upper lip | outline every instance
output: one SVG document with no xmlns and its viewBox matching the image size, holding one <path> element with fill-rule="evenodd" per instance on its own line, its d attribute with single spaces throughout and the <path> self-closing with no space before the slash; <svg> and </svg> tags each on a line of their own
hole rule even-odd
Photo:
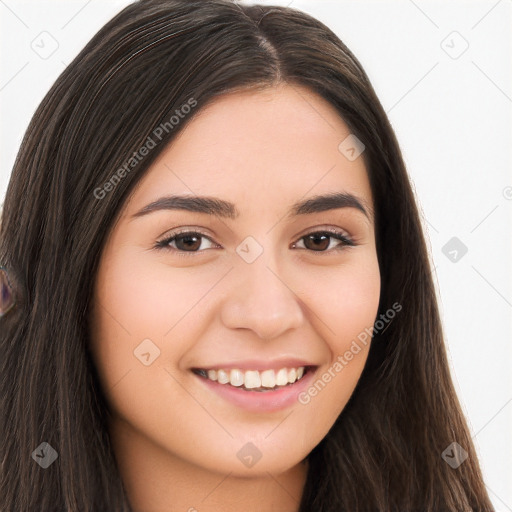
<svg viewBox="0 0 512 512">
<path fill-rule="evenodd" d="M 193 369 L 201 369 L 205 370 L 216 369 L 221 369 L 226 370 L 237 369 L 245 371 L 250 370 L 264 371 L 265 370 L 277 370 L 285 368 L 314 367 L 318 365 L 312 363 L 312 362 L 300 359 L 287 358 L 289 359 L 261 360 L 249 360 L 215 363 L 209 365 L 205 365 L 193 367 Z"/>
</svg>

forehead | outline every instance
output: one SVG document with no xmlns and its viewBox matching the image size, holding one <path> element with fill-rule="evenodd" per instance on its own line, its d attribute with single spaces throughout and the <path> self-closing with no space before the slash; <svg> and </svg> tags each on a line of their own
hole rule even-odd
<svg viewBox="0 0 512 512">
<path fill-rule="evenodd" d="M 234 202 L 240 211 L 265 208 L 284 208 L 302 198 L 332 192 L 348 192 L 361 197 L 371 209 L 371 191 L 363 157 L 351 161 L 339 150 L 339 146 L 350 134 L 350 130 L 338 113 L 326 100 L 308 89 L 297 85 L 285 85 L 260 91 L 245 91 L 227 94 L 216 99 L 201 110 L 160 155 L 150 168 L 135 191 L 129 208 L 132 212 L 166 193 L 215 196 Z"/>
</svg>

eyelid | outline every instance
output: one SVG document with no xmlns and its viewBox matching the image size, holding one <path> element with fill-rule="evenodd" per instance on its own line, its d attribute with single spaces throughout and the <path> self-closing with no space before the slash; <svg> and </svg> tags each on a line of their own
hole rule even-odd
<svg viewBox="0 0 512 512">
<path fill-rule="evenodd" d="M 182 234 L 195 233 L 200 234 L 205 237 L 210 238 L 215 235 L 206 233 L 209 231 L 205 228 L 200 228 L 192 226 L 185 226 L 166 230 L 166 231 L 156 239 L 161 241 L 177 235 Z"/>
<path fill-rule="evenodd" d="M 186 227 L 168 230 L 157 238 L 157 243 L 176 236 L 183 234 L 195 233 L 210 239 L 210 241 L 214 242 L 211 235 L 202 230 L 204 229 L 191 226 L 184 226 Z M 297 240 L 312 233 L 316 233 L 322 231 L 337 232 L 342 234 L 353 241 L 355 239 L 348 230 L 337 226 L 330 225 L 324 224 L 326 225 L 314 226 L 306 229 L 298 235 L 295 235 L 295 239 Z"/>
<path fill-rule="evenodd" d="M 311 228 L 308 228 L 302 232 L 298 235 L 295 236 L 297 240 L 308 235 L 313 233 L 324 232 L 336 233 L 343 234 L 346 238 L 354 239 L 349 231 L 343 228 L 336 226 L 330 225 L 324 224 L 326 225 L 315 226 Z"/>
</svg>

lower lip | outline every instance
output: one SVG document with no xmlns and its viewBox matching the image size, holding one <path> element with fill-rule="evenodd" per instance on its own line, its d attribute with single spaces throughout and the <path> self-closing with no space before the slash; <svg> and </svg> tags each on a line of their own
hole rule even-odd
<svg viewBox="0 0 512 512">
<path fill-rule="evenodd" d="M 298 402 L 298 395 L 308 387 L 313 379 L 316 369 L 311 369 L 299 380 L 292 384 L 274 391 L 259 392 L 255 391 L 247 391 L 242 388 L 232 386 L 228 384 L 221 384 L 201 376 L 194 374 L 202 383 L 228 401 L 236 406 L 249 411 L 256 412 L 270 412 L 282 410 L 287 408 Z"/>
</svg>

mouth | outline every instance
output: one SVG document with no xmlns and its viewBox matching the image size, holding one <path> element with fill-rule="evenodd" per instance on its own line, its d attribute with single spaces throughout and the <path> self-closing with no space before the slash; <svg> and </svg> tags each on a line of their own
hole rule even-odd
<svg viewBox="0 0 512 512">
<path fill-rule="evenodd" d="M 228 369 L 217 368 L 213 369 L 193 368 L 192 372 L 205 379 L 228 387 L 237 388 L 248 392 L 267 393 L 271 393 L 292 386 L 316 369 L 316 366 L 301 366 L 297 367 L 285 367 L 277 369 L 267 369 L 262 371 L 256 370 L 244 370 L 236 368 Z"/>
</svg>

